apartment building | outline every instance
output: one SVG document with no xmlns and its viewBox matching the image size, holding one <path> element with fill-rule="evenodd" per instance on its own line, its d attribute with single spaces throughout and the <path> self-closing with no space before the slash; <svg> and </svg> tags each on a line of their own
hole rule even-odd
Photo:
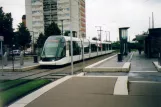
<svg viewBox="0 0 161 107">
<path fill-rule="evenodd" d="M 80 0 L 79 10 L 80 12 L 79 13 L 80 23 L 79 21 L 80 25 L 79 27 L 80 31 L 79 30 L 80 33 L 81 38 L 82 37 L 86 37 L 86 16 L 85 12 L 86 14 L 85 8 L 86 10 L 85 5 L 85 0 Z"/>
<path fill-rule="evenodd" d="M 66 31 L 70 31 L 71 28 L 75 33 L 77 35 L 75 36 L 80 38 L 85 37 L 86 33 L 86 29 L 85 10 L 85 1 L 83 0 L 25 0 L 26 6 L 26 25 L 29 30 L 30 31 L 34 33 L 35 40 L 36 39 L 37 39 L 40 33 L 44 33 L 44 29 L 54 21 L 63 32 L 63 33 Z M 71 21 L 71 25 L 70 23 Z"/>
</svg>

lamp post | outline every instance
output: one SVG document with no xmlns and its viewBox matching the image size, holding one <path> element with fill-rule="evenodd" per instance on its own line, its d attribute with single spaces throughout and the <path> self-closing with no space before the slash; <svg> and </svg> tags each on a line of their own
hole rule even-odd
<svg viewBox="0 0 161 107">
<path fill-rule="evenodd" d="M 1 48 L 1 52 L 2 64 L 2 76 L 4 76 L 3 73 L 3 45 L 4 37 L 2 36 L 0 36 Z"/>
<path fill-rule="evenodd" d="M 110 31 L 106 31 L 105 30 L 106 34 L 106 42 L 107 40 L 107 32 L 109 33 L 109 43 L 110 41 Z M 110 46 L 108 46 L 108 50 L 110 50 Z"/>
<path fill-rule="evenodd" d="M 13 50 L 15 46 L 13 43 L 12 48 L 12 61 L 13 71 L 14 73 L 14 58 L 15 60 Z"/>
<path fill-rule="evenodd" d="M 72 32 L 72 13 L 71 9 L 72 1 L 70 0 L 70 41 L 71 55 L 71 75 L 73 75 L 73 43 L 72 40 L 73 38 L 72 35 L 73 37 Z"/>
<path fill-rule="evenodd" d="M 106 31 L 109 33 L 109 42 L 110 40 L 110 31 Z"/>
<path fill-rule="evenodd" d="M 100 31 L 99 39 L 101 42 L 102 37 L 102 33 L 103 29 L 102 31 L 102 26 L 95 26 L 96 28 L 99 27 L 100 30 L 96 30 L 99 31 Z"/>
<path fill-rule="evenodd" d="M 106 42 L 107 40 L 107 32 L 109 33 L 109 42 L 110 40 L 110 31 L 109 31 L 105 31 L 106 35 Z"/>
<path fill-rule="evenodd" d="M 62 25 L 62 37 L 63 35 L 63 21 L 65 20 L 60 20 Z"/>
<path fill-rule="evenodd" d="M 35 53 L 34 49 L 35 51 L 34 46 L 34 32 L 32 31 L 28 31 L 33 33 L 32 38 L 32 53 Z"/>
</svg>

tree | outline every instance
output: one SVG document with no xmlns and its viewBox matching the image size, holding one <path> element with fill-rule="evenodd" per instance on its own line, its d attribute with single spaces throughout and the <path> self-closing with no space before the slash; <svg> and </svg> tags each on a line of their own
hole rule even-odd
<svg viewBox="0 0 161 107">
<path fill-rule="evenodd" d="M 116 49 L 114 50 L 119 49 L 120 49 L 120 41 L 119 41 L 112 43 L 112 49 Z"/>
<path fill-rule="evenodd" d="M 10 47 L 12 43 L 12 39 L 14 35 L 12 25 L 12 21 L 13 21 L 11 13 L 4 13 L 2 7 L 0 7 L 0 35 L 4 36 L 4 44 L 6 45 L 10 45 Z"/>
<path fill-rule="evenodd" d="M 45 42 L 46 38 L 41 32 L 37 40 L 37 46 L 38 48 L 42 48 Z"/>
<path fill-rule="evenodd" d="M 26 28 L 24 23 L 20 23 L 18 26 L 17 37 L 18 41 L 17 39 L 19 45 L 23 47 L 24 50 L 25 48 L 25 47 L 29 45 L 31 42 L 31 37 L 30 33 L 27 28 Z"/>
<path fill-rule="evenodd" d="M 70 32 L 71 31 L 65 31 L 64 36 L 69 36 Z"/>
<path fill-rule="evenodd" d="M 45 28 L 45 35 L 42 33 L 41 32 L 37 40 L 37 47 L 42 48 L 46 40 L 49 36 L 56 35 L 61 35 L 61 30 L 60 30 L 55 22 L 54 22 L 49 25 L 49 26 Z"/>
<path fill-rule="evenodd" d="M 51 23 L 48 27 L 45 28 L 45 34 L 46 38 L 52 35 L 61 35 L 61 31 L 55 22 Z"/>
<path fill-rule="evenodd" d="M 98 40 L 97 37 L 93 37 L 92 40 Z"/>
</svg>

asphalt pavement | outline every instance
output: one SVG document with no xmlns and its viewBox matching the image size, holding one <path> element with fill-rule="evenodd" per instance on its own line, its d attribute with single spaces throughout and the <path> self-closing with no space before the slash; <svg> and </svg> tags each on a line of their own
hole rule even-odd
<svg viewBox="0 0 161 107">
<path fill-rule="evenodd" d="M 156 59 L 150 59 L 146 58 L 143 54 L 141 55 L 134 51 L 133 56 L 131 62 L 131 69 L 129 73 L 120 73 L 122 72 L 114 73 L 87 73 L 86 76 L 92 76 L 90 77 L 77 77 L 71 78 L 68 80 L 62 83 L 51 89 L 25 106 L 26 107 L 46 107 L 44 106 L 51 107 L 161 107 L 161 73 L 156 70 L 155 67 L 152 62 L 158 60 Z M 128 87 L 128 95 L 114 95 L 114 92 L 115 86 L 119 76 L 128 76 L 127 89 Z M 94 77 L 96 76 L 116 76 L 114 77 Z"/>
</svg>

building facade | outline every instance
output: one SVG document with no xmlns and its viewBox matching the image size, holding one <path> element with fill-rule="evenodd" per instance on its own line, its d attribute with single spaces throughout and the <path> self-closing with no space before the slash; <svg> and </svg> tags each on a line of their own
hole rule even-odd
<svg viewBox="0 0 161 107">
<path fill-rule="evenodd" d="M 85 1 L 83 0 L 25 0 L 26 6 L 26 25 L 29 30 L 30 31 L 34 33 L 34 38 L 37 39 L 40 33 L 44 33 L 44 29 L 48 26 L 53 22 L 57 23 L 58 26 L 62 32 L 63 35 L 65 32 L 66 31 L 70 31 L 70 29 L 75 32 L 76 37 L 83 38 L 81 37 L 85 37 L 86 33 L 86 25 L 85 6 Z"/>
</svg>

